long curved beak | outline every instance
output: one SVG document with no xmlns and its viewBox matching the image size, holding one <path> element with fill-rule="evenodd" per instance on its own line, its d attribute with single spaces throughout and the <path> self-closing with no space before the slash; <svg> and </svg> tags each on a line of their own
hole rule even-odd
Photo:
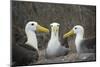
<svg viewBox="0 0 100 67">
<path fill-rule="evenodd" d="M 50 31 L 46 28 L 39 25 L 37 25 L 36 31 L 39 32 L 48 32 Z"/>
<path fill-rule="evenodd" d="M 70 30 L 69 32 L 64 34 L 63 37 L 64 38 L 71 36 L 75 34 L 74 31 L 75 30 Z"/>
</svg>

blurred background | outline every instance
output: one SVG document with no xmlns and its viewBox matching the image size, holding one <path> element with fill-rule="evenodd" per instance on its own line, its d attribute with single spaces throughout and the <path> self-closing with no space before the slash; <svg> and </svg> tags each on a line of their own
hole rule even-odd
<svg viewBox="0 0 100 67">
<path fill-rule="evenodd" d="M 13 44 L 18 44 L 18 43 L 22 44 L 26 41 L 25 26 L 28 21 L 36 21 L 41 25 L 50 29 L 50 23 L 55 22 L 59 23 L 60 24 L 60 28 L 59 35 L 61 43 L 63 40 L 63 38 L 62 38 L 64 33 L 69 31 L 69 30 L 73 28 L 73 26 L 78 25 L 78 24 L 83 26 L 85 30 L 85 33 L 84 38 L 89 38 L 96 37 L 96 6 L 84 5 L 80 5 L 64 4 L 47 3 L 33 2 L 27 2 L 21 1 L 23 2 L 16 1 L 12 1 L 12 13 L 11 11 L 12 15 L 12 40 Z M 37 33 L 37 37 L 39 46 L 39 49 L 43 49 L 46 48 L 48 42 L 50 38 L 50 33 L 44 33 L 46 34 L 41 33 Z M 70 38 L 67 40 L 66 40 L 68 43 L 70 48 L 72 48 L 72 52 L 75 52 L 76 51 L 74 43 L 74 40 L 75 36 L 74 38 Z"/>
</svg>

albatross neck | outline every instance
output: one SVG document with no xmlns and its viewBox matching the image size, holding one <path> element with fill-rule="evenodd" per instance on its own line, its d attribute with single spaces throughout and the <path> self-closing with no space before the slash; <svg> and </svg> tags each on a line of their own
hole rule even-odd
<svg viewBox="0 0 100 67">
<path fill-rule="evenodd" d="M 59 33 L 57 32 L 56 32 L 51 31 L 51 39 L 59 39 L 58 35 L 59 37 Z"/>
<path fill-rule="evenodd" d="M 75 35 L 77 36 L 76 37 L 75 41 L 77 52 L 80 53 L 80 45 L 83 39 L 83 37 L 84 33 L 79 33 Z"/>
<path fill-rule="evenodd" d="M 28 30 L 28 32 L 26 29 L 27 40 L 26 44 L 27 44 L 38 50 L 37 42 L 37 38 L 35 32 L 35 31 Z"/>
</svg>

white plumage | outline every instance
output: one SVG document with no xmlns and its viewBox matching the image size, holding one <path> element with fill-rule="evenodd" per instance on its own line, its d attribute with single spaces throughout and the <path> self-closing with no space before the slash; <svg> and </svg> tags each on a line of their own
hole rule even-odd
<svg viewBox="0 0 100 67">
<path fill-rule="evenodd" d="M 82 38 L 84 37 L 84 30 L 83 26 L 79 25 L 75 25 L 77 26 L 74 26 L 72 30 L 65 34 L 64 33 L 64 38 L 68 37 L 74 34 L 76 34 L 75 42 L 77 53 L 79 54 L 84 51 L 89 52 L 90 50 L 89 49 L 95 50 L 96 39 L 94 38 L 86 39 Z M 92 52 L 93 52 L 93 51 L 92 50 Z"/>
<path fill-rule="evenodd" d="M 41 26 L 36 22 L 32 21 L 30 21 L 30 22 L 26 24 L 25 31 L 27 36 L 27 40 L 26 44 L 27 44 L 38 50 L 38 46 L 37 43 L 38 45 L 37 38 L 35 32 L 35 31 L 42 32 L 49 32 L 49 30 Z"/>
<path fill-rule="evenodd" d="M 68 54 L 68 49 L 61 45 L 60 41 L 59 40 L 59 25 L 61 24 L 56 23 L 52 23 L 51 25 L 50 23 L 51 29 L 51 37 L 48 43 L 48 45 L 46 51 L 46 56 L 49 57 L 53 57 L 65 55 L 67 52 Z"/>
<path fill-rule="evenodd" d="M 37 24 L 36 22 L 30 22 L 26 24 L 25 31 L 27 36 L 27 40 L 26 44 L 27 44 L 38 50 L 37 39 L 35 32 Z"/>
<path fill-rule="evenodd" d="M 81 49 L 81 44 L 83 40 L 84 32 L 84 28 L 82 26 L 78 25 L 76 25 L 76 27 L 75 25 L 73 29 L 74 31 L 74 32 L 76 35 L 75 41 L 76 47 L 77 52 L 80 53 Z"/>
</svg>

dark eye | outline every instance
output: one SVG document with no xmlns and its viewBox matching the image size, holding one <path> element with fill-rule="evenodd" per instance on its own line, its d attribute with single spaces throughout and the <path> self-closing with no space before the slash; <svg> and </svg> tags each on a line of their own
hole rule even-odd
<svg viewBox="0 0 100 67">
<path fill-rule="evenodd" d="M 76 26 L 75 29 L 77 29 Z"/>
<path fill-rule="evenodd" d="M 31 25 L 33 26 L 35 24 L 32 23 Z"/>
</svg>

